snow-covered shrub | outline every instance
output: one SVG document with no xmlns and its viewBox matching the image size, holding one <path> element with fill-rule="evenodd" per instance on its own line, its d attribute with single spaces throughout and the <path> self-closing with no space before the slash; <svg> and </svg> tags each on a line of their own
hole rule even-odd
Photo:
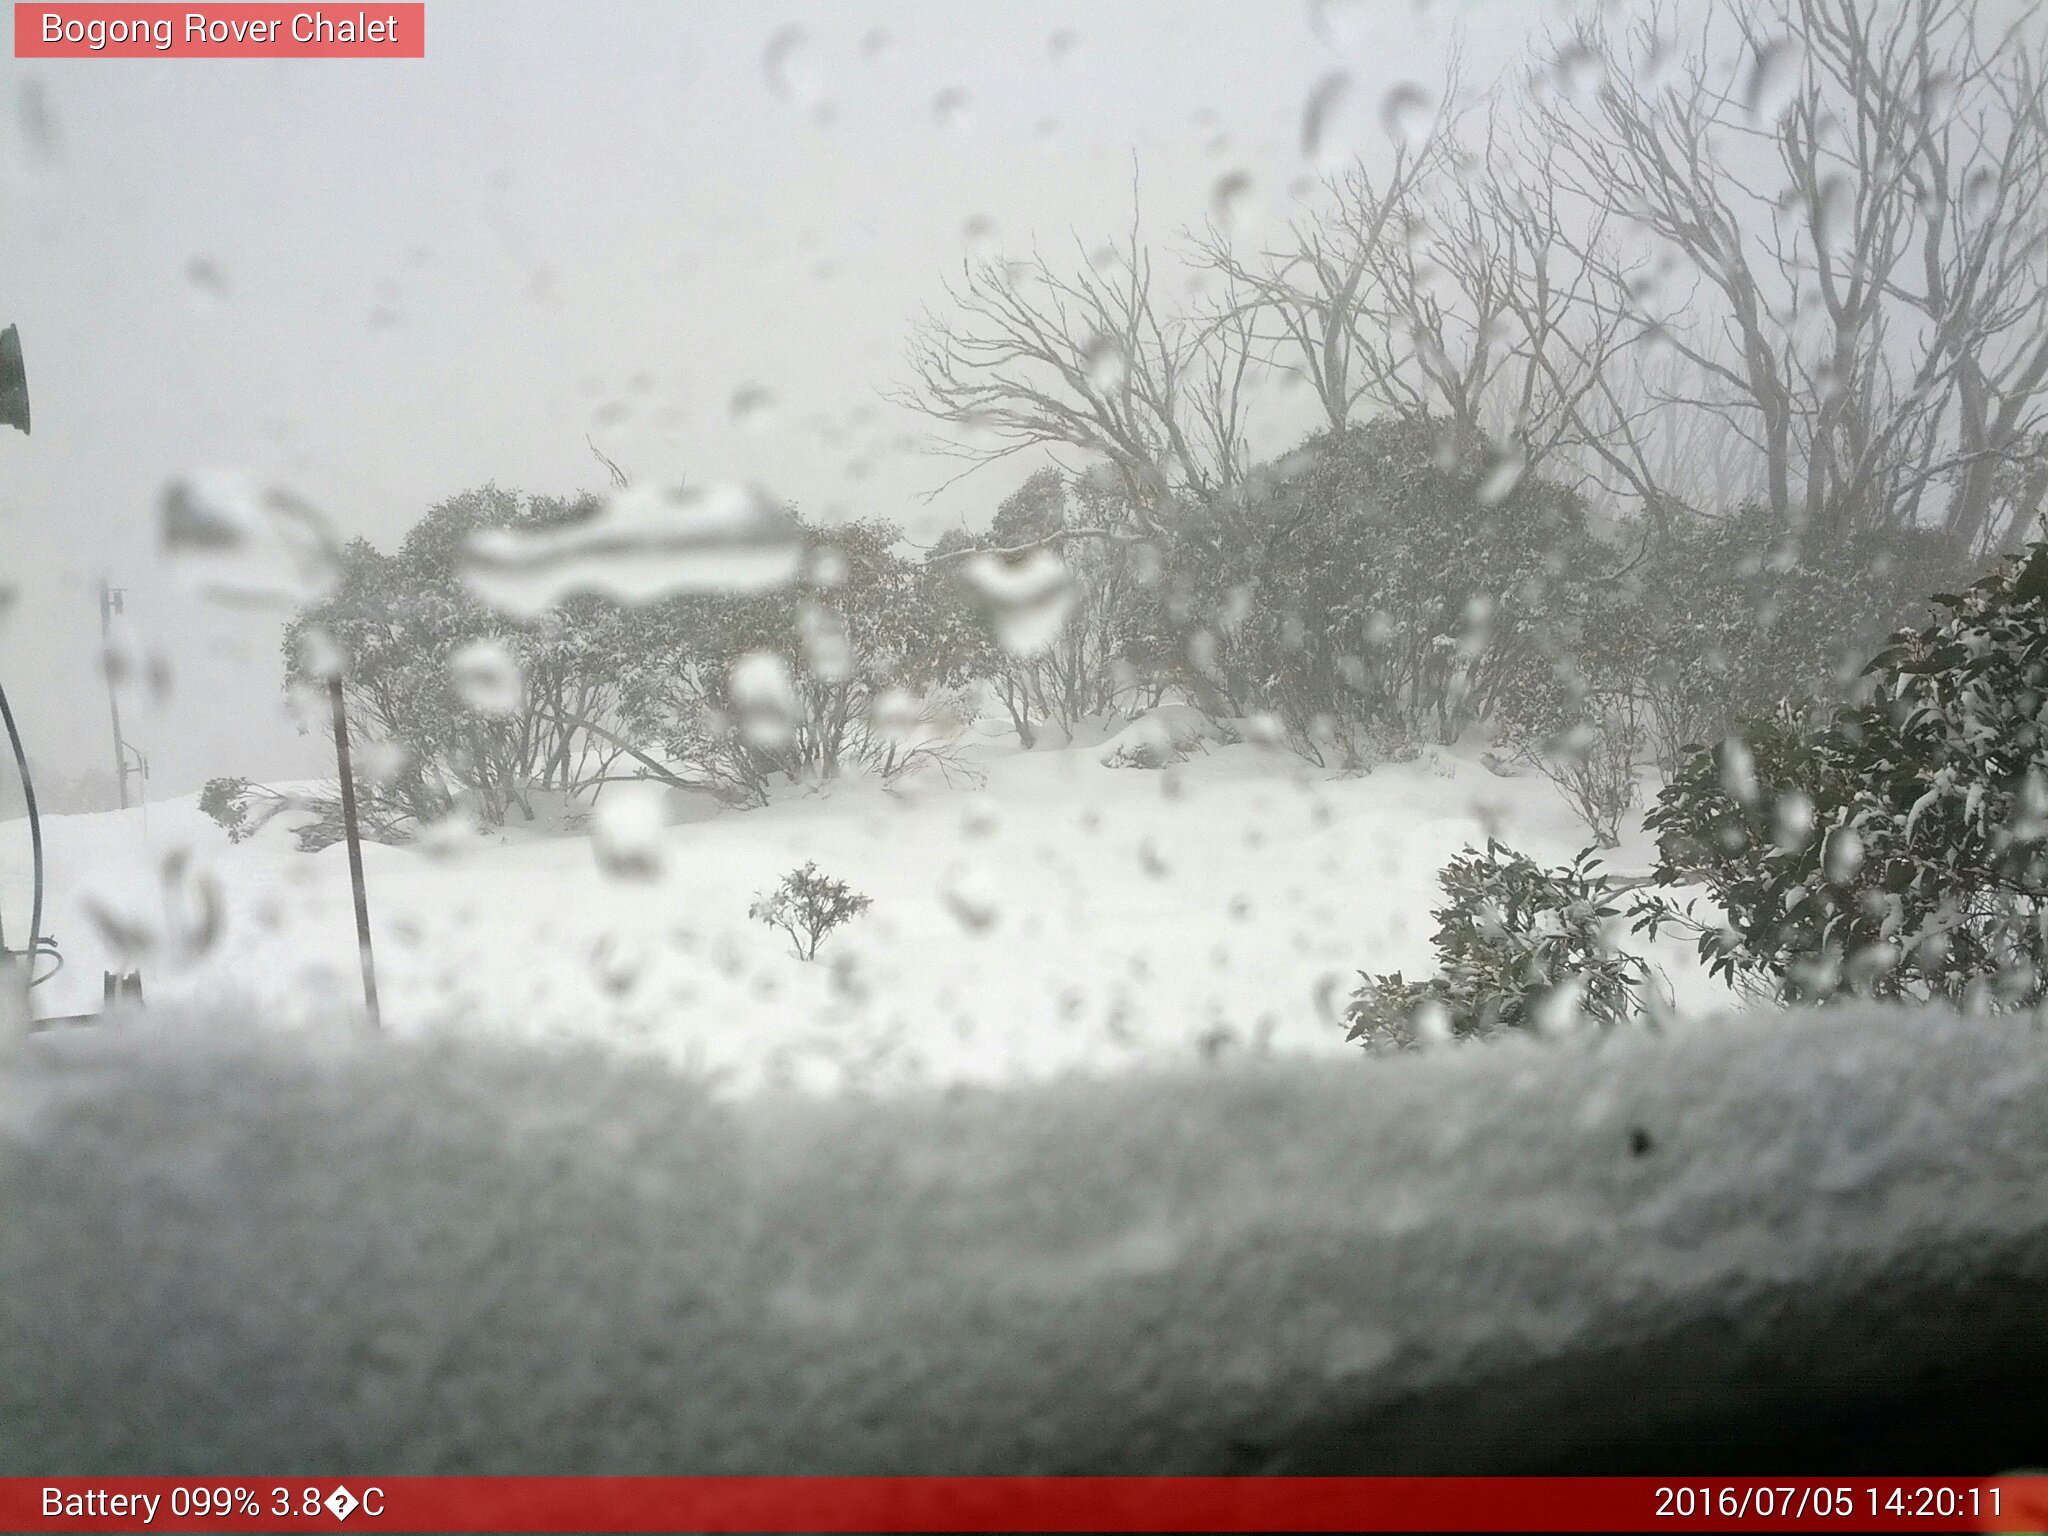
<svg viewBox="0 0 2048 1536">
<path fill-rule="evenodd" d="M 974 674 L 980 640 L 976 612 L 946 577 L 896 553 L 900 530 L 877 519 L 811 529 L 792 515 L 829 574 L 809 585 L 750 595 L 691 595 L 619 613 L 616 664 L 621 696 L 621 737 L 645 771 L 680 788 L 704 790 L 738 806 L 763 804 L 773 782 L 832 778 L 852 768 L 890 776 L 945 754 L 917 717 L 949 704 L 952 691 Z"/>
<path fill-rule="evenodd" d="M 1722 523 L 1680 523 L 1643 531 L 1640 552 L 1624 561 L 1611 552 L 1582 563 L 1576 581 L 1553 584 L 1531 633 L 1541 663 L 1510 669 L 1494 699 L 1497 722 L 1514 755 L 1548 776 L 1603 846 L 1612 847 L 1638 797 L 1638 767 L 1647 760 L 1672 773 L 1692 745 L 1721 738 L 1739 719 L 1767 715 L 1785 698 L 1841 699 L 1863 658 L 1882 635 L 1926 605 L 1925 593 L 1955 566 L 1949 546 L 1937 536 L 1910 531 L 1800 544 L 1749 509 Z"/>
<path fill-rule="evenodd" d="M 297 813 L 290 830 L 301 852 L 317 852 L 343 840 L 346 836 L 338 789 L 330 785 L 321 790 L 282 792 L 243 778 L 224 776 L 208 780 L 199 798 L 198 809 L 220 825 L 234 844 L 247 840 L 280 814 Z M 398 800 L 359 779 L 357 814 L 359 836 L 369 841 L 394 845 L 410 842 L 420 829 L 417 819 Z"/>
<path fill-rule="evenodd" d="M 531 820 L 533 790 L 568 790 L 601 780 L 623 750 L 605 730 L 617 701 L 617 635 L 612 605 L 592 598 L 577 598 L 528 623 L 514 622 L 482 602 L 461 578 L 466 542 L 481 529 L 548 529 L 593 515 L 597 500 L 527 497 L 489 485 L 443 500 L 409 530 L 395 554 L 385 554 L 359 538 L 344 549 L 335 592 L 294 619 L 284 638 L 287 682 L 325 688 L 325 668 L 341 665 L 350 726 L 358 742 L 385 744 L 406 766 L 394 775 L 360 775 L 356 789 L 364 812 L 391 824 L 420 824 L 445 816 L 460 797 L 483 824 L 496 825 L 514 811 Z"/>
<path fill-rule="evenodd" d="M 332 813 L 333 837 L 324 837 L 319 823 L 331 818 L 326 814 L 317 815 L 314 821 L 295 828 L 302 851 L 315 851 L 343 838 L 337 794 L 322 797 L 283 793 L 241 777 L 219 776 L 205 782 L 196 807 L 223 828 L 231 843 L 240 843 L 253 836 L 278 815 L 290 809 Z"/>
<path fill-rule="evenodd" d="M 1941 998 L 1983 1007 L 2032 1006 L 2048 994 L 2048 561 L 2048 543 L 2036 542 L 1958 595 L 1939 597 L 1947 616 L 1919 631 L 1902 631 L 1865 668 L 1863 697 L 1834 711 L 1782 709 L 1722 744 L 1687 756 L 1645 821 L 1659 835 L 1659 883 L 1706 886 L 1714 910 L 1660 896 L 1642 902 L 1637 927 L 1652 934 L 1668 926 L 1695 935 L 1702 958 L 1723 979 L 1807 1002 L 1846 992 L 1884 997 Z"/>
<path fill-rule="evenodd" d="M 1097 758 L 1105 767 L 1161 770 L 1206 749 L 1211 740 L 1228 740 L 1228 732 L 1188 705 L 1164 705 L 1142 714 L 1106 743 Z"/>
<path fill-rule="evenodd" d="M 1661 769 L 1671 773 L 1689 749 L 1722 739 L 1742 720 L 1769 716 L 1783 699 L 1844 700 L 1866 658 L 1897 628 L 1924 618 L 1930 593 L 1968 578 L 1955 547 L 1937 532 L 1911 529 L 1828 538 L 1791 536 L 1761 508 L 1748 507 L 1722 522 L 1682 521 L 1655 531 L 1647 538 L 1632 608 L 1622 631 L 1629 637 L 1634 688 L 1643 702 L 1647 746 Z"/>
<path fill-rule="evenodd" d="M 820 873 L 814 862 L 806 862 L 801 868 L 788 872 L 773 890 L 759 895 L 750 908 L 749 916 L 787 933 L 800 959 L 813 960 L 825 936 L 872 906 L 872 898 L 856 893 L 844 882 Z"/>
<path fill-rule="evenodd" d="M 1313 438 L 1296 451 L 1252 471 L 1238 489 L 1187 512 L 1164 582 L 1167 621 L 1150 641 L 1156 665 L 1173 668 L 1191 695 L 1220 715 L 1268 715 L 1283 723 L 1289 741 L 1315 761 L 1342 759 L 1359 726 L 1391 734 L 1452 739 L 1467 722 L 1492 713 L 1502 688 L 1516 671 L 1543 664 L 1536 638 L 1559 591 L 1608 554 L 1588 535 L 1583 507 L 1569 491 L 1529 474 L 1504 491 L 1488 483 L 1481 464 L 1446 460 L 1436 423 L 1387 419 Z"/>
<path fill-rule="evenodd" d="M 987 533 L 976 538 L 956 533 L 943 538 L 933 551 L 932 569 L 945 571 L 972 593 L 976 571 L 969 551 L 1027 551 L 1019 560 L 1058 560 L 1059 588 L 1040 601 L 1046 610 L 1027 626 L 1008 622 L 990 593 L 978 593 L 981 634 L 976 660 L 1027 749 L 1048 724 L 1070 735 L 1081 721 L 1159 702 L 1161 685 L 1143 680 L 1132 662 L 1138 630 L 1154 603 L 1145 589 L 1149 555 L 1135 539 L 1135 524 L 1127 496 L 1103 473 L 1070 478 L 1050 467 L 1035 473 L 999 505 Z"/>
<path fill-rule="evenodd" d="M 1621 913 L 1618 890 L 1588 850 L 1563 867 L 1547 868 L 1490 838 L 1484 851 L 1467 848 L 1440 872 L 1446 903 L 1433 913 L 1439 925 L 1433 941 L 1441 970 L 1435 978 L 1409 982 L 1399 973 L 1364 976 L 1347 1009 L 1348 1038 L 1372 1049 L 1403 1049 L 1425 1042 L 1430 1036 L 1485 1037 L 1516 1029 L 1558 1029 L 1587 1020 L 1610 1026 L 1638 1015 L 1645 963 L 1608 945 L 1604 930 Z"/>
</svg>

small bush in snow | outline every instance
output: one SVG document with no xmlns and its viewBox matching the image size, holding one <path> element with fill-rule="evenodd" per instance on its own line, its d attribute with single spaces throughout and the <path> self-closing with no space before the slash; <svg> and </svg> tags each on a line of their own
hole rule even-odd
<svg viewBox="0 0 2048 1536">
<path fill-rule="evenodd" d="M 846 883 L 820 873 L 812 861 L 786 874 L 774 890 L 758 896 L 750 909 L 750 916 L 788 934 L 799 958 L 813 960 L 825 936 L 871 906 L 871 897 L 854 893 Z"/>
<path fill-rule="evenodd" d="M 1592 714 L 1538 744 L 1522 743 L 1519 753 L 1558 789 L 1565 801 L 1595 837 L 1599 847 L 1609 849 L 1619 846 L 1623 821 L 1638 803 L 1639 733 L 1632 709 L 1616 708 Z"/>
<path fill-rule="evenodd" d="M 1483 852 L 1468 847 L 1440 873 L 1447 904 L 1434 912 L 1439 926 L 1433 942 L 1442 970 L 1432 979 L 1412 983 L 1399 974 L 1365 975 L 1347 1010 L 1348 1038 L 1376 1050 L 1410 1048 L 1431 1036 L 1486 1037 L 1512 1029 L 1561 1027 L 1586 1019 L 1608 1026 L 1636 1016 L 1646 968 L 1639 958 L 1615 951 L 1604 939 L 1603 927 L 1618 915 L 1617 890 L 1588 850 L 1563 867 L 1547 868 L 1491 839 Z"/>
</svg>

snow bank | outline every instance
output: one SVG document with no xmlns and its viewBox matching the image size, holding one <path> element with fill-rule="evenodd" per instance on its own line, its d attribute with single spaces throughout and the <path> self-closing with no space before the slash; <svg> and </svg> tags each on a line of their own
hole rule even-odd
<svg viewBox="0 0 2048 1536">
<path fill-rule="evenodd" d="M 1418 1057 L 1132 1074 L 1047 1088 L 955 1089 L 866 1104 L 764 1096 L 735 1107 L 664 1071 L 480 1042 L 378 1042 L 171 1021 L 17 1044 L 0 1084 L 0 1473 L 1120 1472 L 1499 1468 L 1573 1422 L 1655 1419 L 1717 1393 L 1749 1414 L 1792 1381 L 1820 1394 L 2000 1369 L 2048 1380 L 2048 1042 L 2035 1022 L 1846 1012 L 1726 1020 L 1584 1043 L 1501 1042 Z M 1535 1369 L 1550 1396 L 1476 1443 L 1456 1420 L 1421 1435 L 1369 1428 L 1399 1404 Z M 1568 1362 L 1631 1343 L 1653 1351 L 1627 1397 L 1570 1374 Z"/>
<path fill-rule="evenodd" d="M 627 861 L 602 859 L 590 833 L 550 824 L 364 851 L 385 1021 L 404 1035 L 452 1034 L 587 1045 L 687 1069 L 740 1094 L 791 1081 L 822 1092 L 1015 1082 L 1259 1052 L 1347 1057 L 1341 1009 L 1361 970 L 1428 973 L 1438 870 L 1464 847 L 1496 833 L 1546 863 L 1567 859 L 1587 838 L 1550 785 L 1533 775 L 1502 781 L 1468 755 L 1443 751 L 1351 778 L 1314 769 L 1281 748 L 1193 740 L 1202 728 L 1185 708 L 1166 707 L 1131 724 L 1111 743 L 1033 752 L 983 745 L 964 754 L 977 777 L 885 787 L 857 779 L 796 791 L 754 812 L 677 805 Z M 35 999 L 45 1015 L 97 1009 L 102 971 L 123 964 L 113 937 L 139 935 L 148 997 L 202 1006 L 241 998 L 264 1020 L 348 1009 L 360 992 L 344 849 L 301 854 L 280 824 L 234 846 L 186 800 L 123 813 L 50 820 L 50 920 L 70 963 Z M 808 860 L 875 900 L 808 965 L 747 912 L 756 895 Z M 1680 1006 L 1718 1009 L 1728 997 L 1675 938 L 1650 949 Z M 0 838 L 0 901 L 21 904 L 26 849 Z M 1154 750 L 1193 754 L 1151 773 L 1104 766 L 1102 758 Z M 1613 860 L 1618 869 L 1644 868 L 1649 847 L 1639 836 Z M 191 913 L 216 910 L 219 923 L 195 926 Z"/>
<path fill-rule="evenodd" d="M 1105 767 L 1121 768 L 1162 769 L 1205 749 L 1208 743 L 1226 739 L 1224 733 L 1209 716 L 1189 704 L 1162 705 L 1141 714 L 1110 738 L 1095 759 Z"/>
</svg>

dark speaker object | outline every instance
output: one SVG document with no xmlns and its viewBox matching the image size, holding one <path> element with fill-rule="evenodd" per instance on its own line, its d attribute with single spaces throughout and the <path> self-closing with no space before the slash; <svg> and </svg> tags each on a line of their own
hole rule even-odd
<svg viewBox="0 0 2048 1536">
<path fill-rule="evenodd" d="M 17 428 L 25 434 L 30 432 L 30 409 L 23 355 L 17 328 L 11 325 L 0 331 L 0 423 Z"/>
</svg>

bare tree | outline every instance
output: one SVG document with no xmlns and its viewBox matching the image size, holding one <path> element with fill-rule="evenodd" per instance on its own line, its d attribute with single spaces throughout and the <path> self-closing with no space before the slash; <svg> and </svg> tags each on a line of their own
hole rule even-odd
<svg viewBox="0 0 2048 1536">
<path fill-rule="evenodd" d="M 1300 377 L 1312 387 L 1330 429 L 1342 428 L 1364 402 L 1400 411 L 1421 406 L 1421 398 L 1405 375 L 1402 337 L 1387 326 L 1386 269 L 1420 220 L 1419 194 L 1440 168 L 1446 140 L 1433 131 L 1419 143 L 1396 141 L 1391 172 L 1377 179 L 1358 163 L 1325 182 L 1326 205 L 1292 220 L 1283 240 L 1256 250 L 1239 252 L 1225 234 L 1211 227 L 1197 243 L 1197 260 L 1221 275 L 1231 289 L 1249 340 L 1272 366 Z"/>
<path fill-rule="evenodd" d="M 1704 415 L 1722 432 L 1726 451 L 1751 457 L 1767 504 L 1783 525 L 1833 533 L 1941 518 L 1959 538 L 1981 543 L 2007 531 L 1991 528 L 2000 474 L 2041 427 L 2048 384 L 2048 140 L 2036 46 L 2020 25 L 1987 41 L 1968 0 L 1772 0 L 1759 6 L 1715 0 L 1696 38 L 1677 58 L 1662 11 L 1617 32 L 1599 19 L 1580 22 L 1551 44 L 1552 79 L 1589 58 L 1601 67 L 1591 91 L 1545 90 L 1534 104 L 1536 133 L 1551 146 L 1554 184 L 1590 214 L 1627 231 L 1632 273 L 1567 220 L 1557 231 L 1622 289 L 1644 339 L 1684 360 L 1679 377 L 1636 374 L 1633 405 L 1595 393 L 1612 429 L 1622 413 L 1639 427 L 1671 430 Z M 1648 460 L 1609 460 L 1650 492 Z M 1613 431 L 1584 433 L 1598 448 L 1615 446 Z"/>
<path fill-rule="evenodd" d="M 1631 331 L 1613 292 L 1612 268 L 1602 241 L 1605 221 L 1597 212 L 1575 241 L 1560 238 L 1565 218 L 1540 145 L 1521 142 L 1511 126 L 1511 103 L 1500 92 L 1472 107 L 1461 102 L 1454 56 L 1432 118 L 1418 133 L 1390 119 L 1391 147 L 1381 174 L 1359 160 L 1331 179 L 1276 243 L 1245 252 L 1212 228 L 1198 246 L 1198 260 L 1225 276 L 1253 313 L 1252 335 L 1267 363 L 1310 382 L 1329 427 L 1341 429 L 1361 413 L 1443 421 L 1459 455 L 1487 446 L 1527 466 L 1576 445 L 1586 420 L 1580 408 Z"/>
<path fill-rule="evenodd" d="M 969 470 L 1035 447 L 1070 448 L 1113 467 L 1143 521 L 1156 533 L 1183 492 L 1205 497 L 1234 484 L 1244 469 L 1244 359 L 1233 307 L 1215 316 L 1171 310 L 1155 286 L 1154 259 L 1134 219 L 1123 241 L 1090 255 L 1077 245 L 1077 260 L 1062 267 L 1036 250 L 1027 261 L 973 260 L 948 287 L 945 310 L 927 316 L 910 346 L 911 381 L 891 397 L 956 431 L 940 449 L 969 462 Z"/>
</svg>

